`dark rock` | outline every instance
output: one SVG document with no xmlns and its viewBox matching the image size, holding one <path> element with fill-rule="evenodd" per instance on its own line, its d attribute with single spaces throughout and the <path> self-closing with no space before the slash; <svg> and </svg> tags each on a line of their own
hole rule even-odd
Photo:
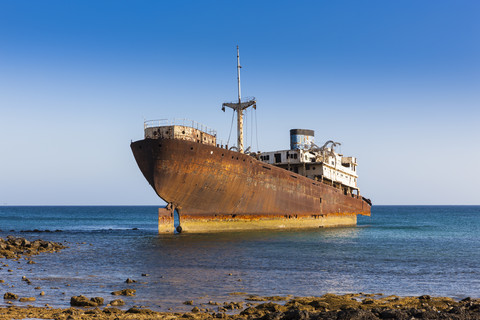
<svg viewBox="0 0 480 320">
<path fill-rule="evenodd" d="M 406 312 L 402 310 L 393 309 L 391 310 L 385 310 L 381 312 L 380 311 L 379 318 L 382 319 L 396 319 L 401 320 L 406 319 L 404 320 L 411 319 L 411 316 Z"/>
<path fill-rule="evenodd" d="M 7 300 L 16 300 L 18 299 L 18 295 L 14 294 L 15 293 L 6 292 L 4 295 L 4 299 Z"/>
<path fill-rule="evenodd" d="M 315 308 L 315 309 L 324 311 L 329 307 L 328 303 L 321 301 L 314 300 L 307 304 L 309 305 Z"/>
<path fill-rule="evenodd" d="M 85 314 L 89 314 L 90 315 L 95 314 L 99 314 L 103 312 L 97 307 L 95 308 L 94 309 L 85 311 Z"/>
<path fill-rule="evenodd" d="M 111 301 L 108 303 L 112 306 L 121 306 L 125 305 L 125 304 L 124 300 L 120 299 L 116 299 L 116 300 Z"/>
<path fill-rule="evenodd" d="M 194 307 L 191 311 L 192 313 L 196 313 L 200 312 L 200 309 L 198 307 Z"/>
<path fill-rule="evenodd" d="M 71 306 L 90 307 L 96 307 L 98 304 L 95 302 L 90 300 L 86 297 L 82 295 L 78 296 L 75 296 L 71 297 L 70 304 Z"/>
<path fill-rule="evenodd" d="M 355 309 L 349 308 L 351 309 L 341 310 L 337 313 L 337 320 L 363 320 L 378 319 L 372 312 L 368 310 Z"/>
<path fill-rule="evenodd" d="M 153 311 L 149 309 L 143 308 L 132 307 L 126 311 L 126 313 L 141 314 L 151 314 L 155 313 Z"/>
<path fill-rule="evenodd" d="M 242 309 L 243 307 L 243 302 L 231 302 L 229 303 L 225 302 L 223 308 L 226 310 Z"/>
<path fill-rule="evenodd" d="M 105 308 L 103 311 L 103 313 L 108 314 L 114 314 L 123 313 L 123 311 L 117 308 L 113 308 L 109 307 L 111 308 Z M 117 301 L 116 299 L 115 301 Z"/>
<path fill-rule="evenodd" d="M 122 289 L 124 290 L 115 291 L 110 294 L 114 295 L 131 296 L 135 296 L 136 292 L 136 290 L 134 289 Z"/>
<path fill-rule="evenodd" d="M 429 300 L 432 298 L 428 295 L 421 295 L 423 296 L 419 296 L 418 299 L 421 300 Z"/>
<path fill-rule="evenodd" d="M 103 305 L 104 303 L 104 299 L 101 297 L 94 297 L 90 299 L 91 301 L 96 303 L 98 305 Z"/>
<path fill-rule="evenodd" d="M 185 305 L 193 305 L 193 300 L 189 300 L 182 303 Z"/>
<path fill-rule="evenodd" d="M 142 276 L 146 277 L 151 276 L 149 274 L 145 273 L 143 273 Z"/>
<path fill-rule="evenodd" d="M 127 279 L 125 282 L 129 284 L 131 283 L 135 283 L 138 281 L 128 278 Z"/>
<path fill-rule="evenodd" d="M 240 315 L 250 315 L 257 314 L 259 313 L 259 309 L 258 311 L 257 309 L 253 307 L 250 307 L 246 309 L 241 312 L 240 311 Z"/>
<path fill-rule="evenodd" d="M 36 301 L 36 298 L 34 297 L 23 297 L 18 300 L 21 302 L 29 302 Z"/>
<path fill-rule="evenodd" d="M 310 314 L 308 311 L 300 310 L 290 310 L 286 312 L 285 313 L 283 319 L 286 320 L 306 320 L 310 319 Z"/>
<path fill-rule="evenodd" d="M 362 300 L 362 304 L 368 305 L 369 304 L 374 304 L 375 301 L 374 300 L 370 298 L 365 298 L 367 299 Z"/>
<path fill-rule="evenodd" d="M 283 319 L 284 315 L 284 313 L 280 312 L 269 312 L 271 313 L 266 313 L 263 317 L 259 318 L 262 320 L 279 320 Z"/>
<path fill-rule="evenodd" d="M 270 302 L 266 302 L 268 303 L 261 304 L 256 307 L 257 310 L 263 310 L 271 312 L 283 312 L 287 310 L 287 307 L 277 304 Z"/>
</svg>

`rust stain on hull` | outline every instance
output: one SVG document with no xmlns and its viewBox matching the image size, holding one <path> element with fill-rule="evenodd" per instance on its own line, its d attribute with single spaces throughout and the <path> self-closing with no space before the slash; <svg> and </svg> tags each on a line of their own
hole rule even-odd
<svg viewBox="0 0 480 320">
<path fill-rule="evenodd" d="M 255 221 L 269 219 L 296 219 L 325 217 L 332 214 L 349 216 L 358 214 L 370 215 L 370 205 L 357 195 L 346 195 L 339 189 L 280 168 L 261 162 L 248 155 L 208 145 L 176 139 L 144 139 L 130 144 L 136 161 L 146 179 L 162 200 L 174 205 L 184 220 L 210 220 L 225 221 L 230 220 Z"/>
</svg>

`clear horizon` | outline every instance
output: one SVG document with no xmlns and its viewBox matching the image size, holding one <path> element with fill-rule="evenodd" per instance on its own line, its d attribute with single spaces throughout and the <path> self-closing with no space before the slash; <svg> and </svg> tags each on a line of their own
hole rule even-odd
<svg viewBox="0 0 480 320">
<path fill-rule="evenodd" d="M 231 111 L 221 112 L 221 103 L 236 99 L 236 45 L 240 46 L 242 96 L 256 96 L 259 149 L 263 151 L 287 149 L 289 145 L 289 130 L 293 128 L 314 129 L 317 145 L 331 139 L 342 142 L 342 154 L 358 157 L 359 185 L 362 195 L 373 200 L 373 205 L 479 205 L 476 182 L 480 181 L 480 172 L 474 165 L 480 157 L 480 18 L 480 1 L 404 1 L 400 3 L 377 1 L 296 1 L 245 1 L 241 3 L 222 1 L 135 2 L 131 1 L 16 2 L 0 0 L 0 192 L 0 205 L 163 205 L 138 168 L 130 150 L 129 141 L 143 139 L 143 119 L 188 118 L 216 129 L 220 140 L 226 141 L 230 132 Z M 256 138 L 252 136 L 253 115 L 248 113 L 246 147 L 251 140 L 256 150 Z"/>
</svg>

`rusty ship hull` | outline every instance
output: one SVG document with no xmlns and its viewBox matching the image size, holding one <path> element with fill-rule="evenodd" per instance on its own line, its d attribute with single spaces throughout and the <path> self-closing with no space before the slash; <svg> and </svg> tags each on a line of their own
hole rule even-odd
<svg viewBox="0 0 480 320">
<path fill-rule="evenodd" d="M 239 228 L 243 229 L 256 226 L 260 228 L 293 227 L 314 227 L 334 225 L 356 225 L 356 215 L 370 215 L 370 205 L 360 195 L 344 194 L 343 190 L 258 160 L 251 156 L 211 145 L 176 139 L 151 139 L 147 138 L 132 143 L 131 148 L 139 168 L 158 196 L 178 211 L 184 226 L 189 226 L 192 231 Z M 166 231 L 173 220 L 173 210 L 160 210 L 159 221 L 159 232 Z M 215 222 L 230 222 L 217 225 Z M 203 221 L 208 224 L 199 226 Z"/>
</svg>

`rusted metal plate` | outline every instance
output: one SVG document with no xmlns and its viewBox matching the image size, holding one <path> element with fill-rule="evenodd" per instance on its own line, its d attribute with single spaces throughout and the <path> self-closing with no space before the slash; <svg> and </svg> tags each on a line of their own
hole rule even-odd
<svg viewBox="0 0 480 320">
<path fill-rule="evenodd" d="M 254 219 L 291 216 L 302 217 L 322 216 L 332 214 L 348 215 L 355 214 L 370 215 L 370 205 L 359 197 L 343 194 L 342 190 L 277 167 L 263 163 L 247 155 L 209 145 L 187 141 L 171 139 L 146 139 L 132 143 L 131 147 L 138 165 L 147 180 L 163 200 L 174 205 L 182 216 L 191 219 L 206 217 L 220 219 L 227 219 L 229 215 L 240 215 L 247 219 Z"/>
</svg>

